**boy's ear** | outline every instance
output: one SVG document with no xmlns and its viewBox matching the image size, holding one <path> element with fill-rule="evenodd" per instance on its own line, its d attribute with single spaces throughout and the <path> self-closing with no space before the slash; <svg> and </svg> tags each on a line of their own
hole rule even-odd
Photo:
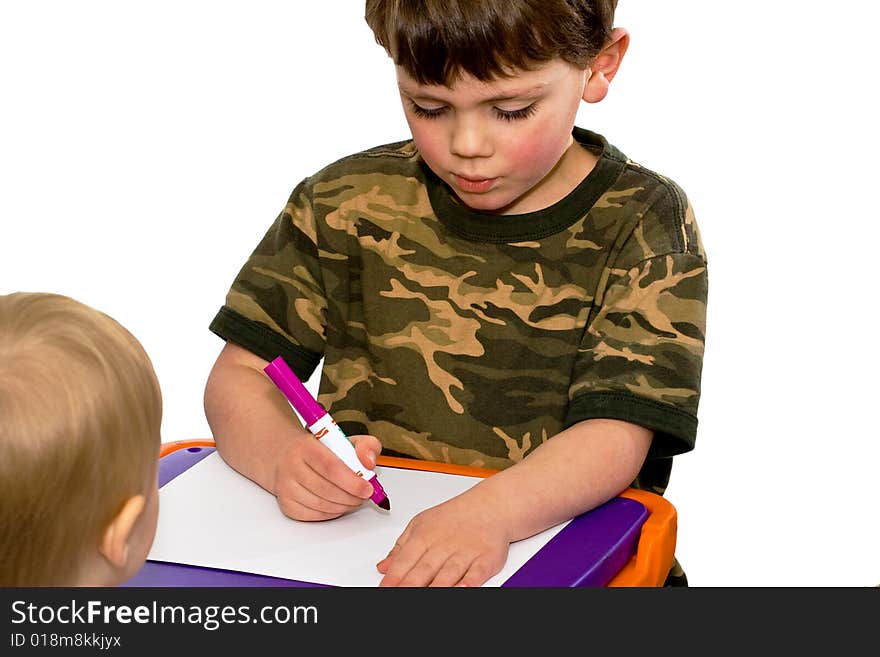
<svg viewBox="0 0 880 657">
<path fill-rule="evenodd" d="M 608 41 L 590 65 L 591 74 L 586 84 L 582 98 L 587 102 L 594 103 L 601 101 L 607 94 L 610 83 L 618 71 L 629 44 L 629 33 L 623 28 L 614 28 Z"/>
<path fill-rule="evenodd" d="M 99 545 L 99 551 L 115 568 L 124 568 L 128 559 L 129 545 L 133 530 L 145 506 L 145 495 L 136 495 L 127 499 L 120 510 L 107 527 L 104 532 Z"/>
</svg>

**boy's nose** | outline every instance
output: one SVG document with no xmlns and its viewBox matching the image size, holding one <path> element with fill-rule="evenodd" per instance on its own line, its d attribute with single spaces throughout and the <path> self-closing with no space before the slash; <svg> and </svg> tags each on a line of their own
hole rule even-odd
<svg viewBox="0 0 880 657">
<path fill-rule="evenodd" d="M 468 158 L 485 157 L 492 155 L 493 151 L 491 139 L 485 127 L 481 125 L 479 121 L 471 119 L 464 119 L 456 122 L 451 135 L 450 150 L 455 155 Z"/>
</svg>

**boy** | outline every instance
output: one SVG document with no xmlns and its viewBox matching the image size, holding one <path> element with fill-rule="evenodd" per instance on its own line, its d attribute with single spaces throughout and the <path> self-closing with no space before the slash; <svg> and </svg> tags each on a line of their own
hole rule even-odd
<svg viewBox="0 0 880 657">
<path fill-rule="evenodd" d="M 679 186 L 629 160 L 602 137 L 573 125 L 580 103 L 603 100 L 627 50 L 629 33 L 613 26 L 614 0 L 522 0 L 461 3 L 437 0 L 367 0 L 366 21 L 396 65 L 399 90 L 412 139 L 346 157 L 297 184 L 285 208 L 241 270 L 210 329 L 227 341 L 209 376 L 205 393 L 206 414 L 221 454 L 234 467 L 275 494 L 284 513 L 297 520 L 328 520 L 356 508 L 372 491 L 295 422 L 291 410 L 261 371 L 268 361 L 281 354 L 304 381 L 324 358 L 318 399 L 354 441 L 363 464 L 371 467 L 378 453 L 501 469 L 458 497 L 416 515 L 378 567 L 385 585 L 477 586 L 500 571 L 510 544 L 598 506 L 631 485 L 662 493 L 668 481 L 672 456 L 694 447 L 705 329 L 706 263 L 694 217 Z"/>
<path fill-rule="evenodd" d="M 0 528 L 0 586 L 113 586 L 125 582 L 141 568 L 155 535 L 159 505 L 157 478 L 162 403 L 159 386 L 150 361 L 139 342 L 124 328 L 105 314 L 70 298 L 56 294 L 21 292 L 0 296 Z"/>
</svg>

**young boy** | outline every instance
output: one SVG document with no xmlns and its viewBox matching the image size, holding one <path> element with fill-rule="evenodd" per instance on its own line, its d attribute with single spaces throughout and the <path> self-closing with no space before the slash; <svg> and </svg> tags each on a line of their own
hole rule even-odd
<svg viewBox="0 0 880 657">
<path fill-rule="evenodd" d="M 143 565 L 155 535 L 158 510 L 157 466 L 160 446 L 161 394 L 151 363 L 139 342 L 112 318 L 71 298 L 55 294 L 18 292 L 0 297 L 0 533 L 0 586 L 109 586 L 124 583 Z"/>
<path fill-rule="evenodd" d="M 418 514 L 378 565 L 385 585 L 477 586 L 499 571 L 512 543 L 602 504 L 630 485 L 662 493 L 667 485 L 673 456 L 694 448 L 704 343 L 707 284 L 706 260 L 692 211 L 682 190 L 673 182 L 629 160 L 601 136 L 573 126 L 580 103 L 603 100 L 627 50 L 629 33 L 613 26 L 615 0 L 523 0 L 458 3 L 438 0 L 367 0 L 366 20 L 396 65 L 399 91 L 412 139 L 348 156 L 302 181 L 235 280 L 210 329 L 227 341 L 206 382 L 205 412 L 221 454 L 234 467 L 276 495 L 282 511 L 296 520 L 329 520 L 356 508 L 373 491 L 294 421 L 288 405 L 262 371 L 268 361 L 281 354 L 304 381 L 324 358 L 318 399 L 354 441 L 363 464 L 371 467 L 378 453 L 501 469 L 457 498 Z M 686 583 L 676 563 L 670 576 Z"/>
</svg>

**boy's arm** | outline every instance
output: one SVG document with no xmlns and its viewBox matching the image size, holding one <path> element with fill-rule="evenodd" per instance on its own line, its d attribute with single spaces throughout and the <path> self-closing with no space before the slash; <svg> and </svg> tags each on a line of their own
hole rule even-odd
<svg viewBox="0 0 880 657">
<path fill-rule="evenodd" d="M 274 391 L 272 383 L 261 370 L 267 363 L 257 356 L 229 341 L 223 348 L 211 371 L 205 388 L 204 405 L 206 416 L 219 452 L 226 462 L 247 477 L 274 494 L 276 490 L 275 475 L 275 459 L 271 456 L 283 451 L 284 444 L 305 430 Z"/>
<path fill-rule="evenodd" d="M 631 423 L 609 419 L 593 419 L 580 422 L 545 442 L 519 463 L 491 476 L 455 498 L 417 515 L 407 527 L 390 553 L 377 566 L 384 575 L 382 586 L 408 585 L 421 586 L 480 585 L 500 570 L 506 560 L 509 543 L 526 538 L 598 506 L 621 492 L 635 479 L 648 452 L 653 432 Z"/>
<path fill-rule="evenodd" d="M 618 494 L 633 482 L 642 466 L 651 443 L 653 431 L 631 423 L 610 419 L 592 419 L 579 422 L 541 445 L 530 455 L 518 464 L 494 475 L 481 483 L 487 489 L 483 494 L 503 500 L 504 517 L 511 533 L 511 541 L 521 540 L 600 505 Z"/>
<path fill-rule="evenodd" d="M 276 496 L 280 507 L 287 516 L 300 520 L 323 520 L 339 516 L 358 507 L 373 491 L 371 485 L 355 475 L 343 462 L 309 433 L 264 371 L 266 361 L 232 342 L 227 342 L 214 364 L 206 385 L 204 397 L 205 413 L 220 455 L 230 466 Z M 374 437 L 353 437 L 359 457 L 365 463 L 374 462 L 381 448 Z"/>
</svg>

